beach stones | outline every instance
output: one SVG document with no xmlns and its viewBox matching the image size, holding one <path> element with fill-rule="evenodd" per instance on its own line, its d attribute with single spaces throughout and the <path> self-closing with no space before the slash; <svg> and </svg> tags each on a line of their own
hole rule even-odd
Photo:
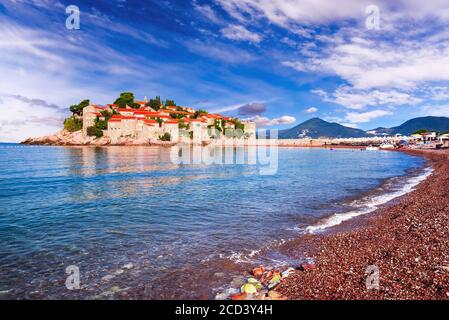
<svg viewBox="0 0 449 320">
<path fill-rule="evenodd" d="M 300 265 L 299 270 L 303 271 L 312 270 L 316 269 L 316 265 L 311 263 L 304 263 Z"/>
<path fill-rule="evenodd" d="M 130 269 L 134 268 L 134 265 L 132 263 L 128 263 L 126 264 L 122 267 L 122 268 L 126 270 L 130 270 Z"/>
<path fill-rule="evenodd" d="M 230 284 L 233 287 L 241 287 L 245 282 L 245 281 L 244 277 L 238 276 L 240 277 L 234 277 Z"/>
<path fill-rule="evenodd" d="M 252 271 L 252 273 L 255 277 L 260 278 L 263 274 L 265 272 L 265 268 L 262 266 L 261 266 L 254 268 Z"/>
<path fill-rule="evenodd" d="M 235 301 L 242 300 L 247 300 L 248 296 L 248 294 L 243 292 L 243 293 L 236 294 L 231 297 L 231 300 L 237 300 Z"/>
<path fill-rule="evenodd" d="M 263 266 L 258 266 L 251 270 L 251 276 L 247 277 L 241 276 L 233 278 L 231 285 L 231 289 L 229 289 L 224 293 L 216 295 L 215 299 L 221 300 L 230 298 L 232 300 L 286 300 L 286 297 L 274 290 L 281 282 L 285 278 L 289 276 L 295 269 L 291 267 L 282 269 L 282 273 L 279 269 L 267 269 Z M 236 287 L 240 289 L 233 289 L 237 291 L 232 293 L 232 288 L 236 288 Z"/>
<path fill-rule="evenodd" d="M 251 283 L 245 283 L 241 288 L 241 292 L 248 294 L 253 294 L 257 292 L 257 289 L 255 284 Z"/>
<path fill-rule="evenodd" d="M 280 293 L 274 290 L 272 290 L 268 292 L 268 298 L 272 300 L 287 300 L 287 298 L 285 297 Z"/>
<path fill-rule="evenodd" d="M 225 293 L 220 293 L 215 296 L 215 300 L 224 300 L 228 299 L 228 295 Z"/>
<path fill-rule="evenodd" d="M 282 278 L 287 278 L 290 274 L 294 272 L 296 270 L 293 268 L 288 268 L 288 269 L 282 272 L 281 274 Z"/>
</svg>

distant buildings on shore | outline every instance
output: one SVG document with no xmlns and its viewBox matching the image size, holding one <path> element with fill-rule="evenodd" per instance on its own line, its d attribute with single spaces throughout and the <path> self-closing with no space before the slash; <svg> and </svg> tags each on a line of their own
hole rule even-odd
<svg viewBox="0 0 449 320">
<path fill-rule="evenodd" d="M 154 141 L 165 141 L 194 143 L 198 144 L 215 139 L 223 139 L 236 138 L 250 140 L 256 139 L 256 123 L 249 121 L 242 121 L 238 119 L 217 114 L 213 114 L 200 110 L 196 111 L 192 108 L 176 106 L 161 106 L 156 110 L 149 107 L 146 101 L 134 101 L 140 107 L 136 108 L 127 107 L 121 108 L 115 104 L 109 104 L 105 106 L 91 105 L 84 108 L 82 113 L 83 125 L 83 135 L 88 136 L 90 127 L 98 127 L 98 122 L 105 123 L 103 134 L 111 139 L 111 144 L 119 144 L 126 140 L 132 140 L 144 143 Z"/>
</svg>

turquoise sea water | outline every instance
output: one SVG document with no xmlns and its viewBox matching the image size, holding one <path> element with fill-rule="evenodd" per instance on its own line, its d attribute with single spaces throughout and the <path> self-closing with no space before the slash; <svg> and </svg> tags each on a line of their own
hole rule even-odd
<svg viewBox="0 0 449 320">
<path fill-rule="evenodd" d="M 235 272 L 245 269 L 246 265 L 262 258 L 268 264 L 270 257 L 280 258 L 275 253 L 277 244 L 296 237 L 308 227 L 337 212 L 345 212 L 359 197 L 368 197 L 372 192 L 385 193 L 405 182 L 401 177 L 423 166 L 423 159 L 395 152 L 368 152 L 356 150 L 299 149 L 289 148 L 279 149 L 279 168 L 275 175 L 261 176 L 256 165 L 174 165 L 170 160 L 170 149 L 154 147 L 109 147 L 105 148 L 29 146 L 0 143 L 0 290 L 2 298 L 213 298 L 213 290 Z M 72 291 L 65 288 L 66 266 L 79 266 L 81 289 Z M 272 251 L 264 257 L 258 254 L 262 247 Z"/>
</svg>

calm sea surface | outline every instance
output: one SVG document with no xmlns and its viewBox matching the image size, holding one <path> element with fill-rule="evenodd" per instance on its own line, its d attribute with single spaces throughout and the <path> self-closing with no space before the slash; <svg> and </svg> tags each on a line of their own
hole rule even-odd
<svg viewBox="0 0 449 320">
<path fill-rule="evenodd" d="M 296 237 L 308 227 L 335 213 L 343 212 L 359 198 L 368 196 L 372 192 L 390 192 L 389 188 L 397 188 L 406 175 L 422 167 L 424 163 L 422 159 L 395 152 L 367 152 L 348 150 L 301 149 L 279 148 L 279 168 L 275 175 L 261 176 L 256 165 L 174 165 L 170 159 L 170 149 L 154 147 L 110 147 L 106 148 L 27 146 L 0 143 L 0 298 L 212 298 L 216 289 L 254 262 L 275 263 L 289 263 L 299 257 L 288 257 L 275 253 L 278 244 Z M 81 289 L 72 291 L 66 288 L 66 268 L 72 265 L 79 267 Z"/>
</svg>

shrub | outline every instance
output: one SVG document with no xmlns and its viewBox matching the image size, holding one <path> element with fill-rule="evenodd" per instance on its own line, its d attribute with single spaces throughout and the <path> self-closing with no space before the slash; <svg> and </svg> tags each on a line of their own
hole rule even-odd
<svg viewBox="0 0 449 320">
<path fill-rule="evenodd" d="M 419 130 L 418 130 L 412 133 L 413 134 L 422 134 L 427 132 L 427 129 L 421 129 Z"/>
<path fill-rule="evenodd" d="M 64 129 L 70 132 L 75 132 L 81 130 L 83 126 L 83 120 L 79 118 L 73 116 L 64 120 Z"/>
<path fill-rule="evenodd" d="M 99 138 L 103 136 L 103 131 L 100 129 L 94 126 L 92 126 L 87 128 L 87 135 L 90 136 L 96 136 L 94 137 Z"/>
<path fill-rule="evenodd" d="M 104 120 L 105 121 L 99 120 L 97 120 L 95 124 L 95 127 L 101 130 L 107 130 L 108 126 L 108 122 Z"/>
<path fill-rule="evenodd" d="M 170 133 L 166 132 L 167 133 L 163 133 L 165 134 L 161 136 L 158 138 L 162 141 L 171 141 L 171 137 Z"/>
</svg>

